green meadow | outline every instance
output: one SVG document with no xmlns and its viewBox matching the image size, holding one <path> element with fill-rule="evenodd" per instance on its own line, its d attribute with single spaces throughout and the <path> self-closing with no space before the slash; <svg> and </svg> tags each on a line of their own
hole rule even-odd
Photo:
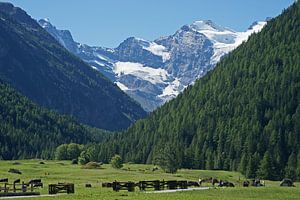
<svg viewBox="0 0 300 200">
<path fill-rule="evenodd" d="M 49 197 L 45 197 L 25 198 L 28 199 L 42 199 L 46 200 L 55 199 L 106 199 L 110 200 L 141 199 L 185 199 L 190 200 L 195 199 L 202 199 L 206 200 L 215 199 L 229 200 L 242 199 L 248 200 L 253 199 L 259 199 L 270 200 L 281 199 L 283 200 L 290 199 L 300 200 L 300 183 L 295 183 L 296 187 L 293 188 L 279 187 L 279 182 L 271 181 L 265 181 L 266 187 L 251 187 L 245 188 L 241 186 L 243 180 L 245 180 L 244 176 L 237 172 L 218 171 L 181 169 L 177 173 L 173 174 L 164 173 L 161 169 L 153 171 L 153 165 L 129 164 L 125 164 L 122 169 L 113 169 L 109 164 L 104 164 L 101 169 L 82 169 L 80 165 L 72 165 L 70 161 L 43 161 L 45 164 L 40 164 L 41 160 L 20 160 L 16 161 L 0 161 L 0 179 L 5 178 L 9 178 L 10 183 L 14 180 L 19 178 L 23 181 L 27 182 L 31 179 L 42 179 L 45 188 L 35 190 L 48 195 L 48 184 L 62 182 L 70 182 L 75 184 L 75 194 L 61 194 Z M 112 191 L 112 188 L 102 188 L 101 182 L 124 181 L 157 180 L 185 180 L 196 181 L 200 178 L 214 177 L 232 182 L 237 186 L 233 188 L 212 188 L 208 190 L 191 191 L 168 193 L 150 193 L 140 192 L 138 188 L 133 192 L 122 191 L 118 192 Z M 18 169 L 23 173 L 20 175 L 7 172 L 11 168 Z M 90 183 L 93 188 L 86 188 L 84 184 Z"/>
</svg>

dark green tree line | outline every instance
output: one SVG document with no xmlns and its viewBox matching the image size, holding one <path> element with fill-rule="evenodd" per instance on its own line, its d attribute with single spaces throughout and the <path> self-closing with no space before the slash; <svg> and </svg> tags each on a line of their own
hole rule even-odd
<svg viewBox="0 0 300 200">
<path fill-rule="evenodd" d="M 101 141 L 106 134 L 104 131 L 86 127 L 80 124 L 70 117 L 60 115 L 54 112 L 40 107 L 21 95 L 6 84 L 4 84 L 0 79 L 0 159 L 6 159 L 42 158 L 47 159 L 54 158 L 54 152 L 56 147 L 60 144 L 73 142 L 83 144 L 96 141 Z M 74 144 L 71 144 L 67 146 L 69 150 L 66 153 L 66 157 L 72 157 L 72 154 L 76 154 Z"/>
</svg>

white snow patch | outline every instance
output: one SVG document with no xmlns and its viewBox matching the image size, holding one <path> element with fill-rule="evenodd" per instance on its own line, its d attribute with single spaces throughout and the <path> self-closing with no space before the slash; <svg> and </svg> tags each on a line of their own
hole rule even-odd
<svg viewBox="0 0 300 200">
<path fill-rule="evenodd" d="M 113 49 L 105 49 L 109 52 L 114 53 L 116 51 Z"/>
<path fill-rule="evenodd" d="M 219 31 L 224 31 L 227 29 L 217 25 L 210 20 L 198 20 L 200 21 L 196 21 L 192 24 L 192 28 L 196 29 L 198 31 L 204 30 Z"/>
<path fill-rule="evenodd" d="M 261 21 L 257 22 L 254 26 L 253 25 L 249 31 L 253 32 L 251 33 L 255 32 L 256 33 L 261 31 L 261 29 L 268 23 L 265 21 Z"/>
<path fill-rule="evenodd" d="M 195 21 L 191 26 L 194 30 L 205 35 L 213 44 L 214 51 L 214 55 L 213 55 L 211 60 L 211 64 L 216 64 L 221 58 L 223 56 L 233 50 L 245 41 L 247 41 L 247 40 L 252 33 L 256 33 L 260 31 L 266 24 L 268 22 L 258 22 L 253 26 L 251 28 L 244 32 L 236 32 L 231 30 L 227 28 L 223 28 L 216 25 L 210 21 Z"/>
<path fill-rule="evenodd" d="M 90 65 L 92 68 L 98 71 L 100 70 L 96 67 L 92 65 Z"/>
<path fill-rule="evenodd" d="M 142 38 L 134 37 L 134 39 L 140 41 L 149 43 L 147 42 L 150 42 Z"/>
<path fill-rule="evenodd" d="M 174 78 L 176 79 L 172 82 L 166 87 L 164 89 L 162 92 L 163 93 L 157 96 L 165 101 L 167 101 L 171 100 L 171 99 L 176 97 L 184 88 L 180 82 L 181 81 L 177 78 Z"/>
<path fill-rule="evenodd" d="M 118 82 L 115 82 L 120 89 L 124 91 L 129 90 L 129 88 L 122 83 L 117 81 Z"/>
<path fill-rule="evenodd" d="M 166 70 L 159 68 L 158 69 L 149 67 L 139 63 L 125 62 L 116 62 L 114 65 L 113 69 L 114 73 L 116 73 L 118 77 L 129 74 L 137 77 L 143 80 L 149 81 L 153 84 L 163 83 L 167 80 L 169 75 L 168 74 Z"/>
<path fill-rule="evenodd" d="M 91 65 L 93 64 L 91 63 L 96 63 L 98 65 L 102 67 L 105 67 L 106 65 L 102 63 L 97 60 L 84 60 L 87 62 Z"/>
<path fill-rule="evenodd" d="M 96 60 L 94 60 L 94 62 L 103 67 L 105 67 L 105 64 L 102 63 Z"/>
<path fill-rule="evenodd" d="M 239 35 L 235 43 L 236 46 L 240 45 L 242 42 L 247 41 L 247 40 L 251 34 L 260 32 L 262 29 L 267 23 L 268 22 L 263 21 L 261 22 L 255 22 L 257 23 L 245 32 L 240 32 L 238 33 Z"/>
<path fill-rule="evenodd" d="M 162 45 L 160 45 L 154 42 L 150 42 L 149 47 L 143 47 L 144 49 L 149 51 L 155 55 L 161 56 L 163 60 L 163 62 L 164 62 L 170 59 L 170 53 L 166 51 L 166 47 L 165 47 Z"/>
<path fill-rule="evenodd" d="M 50 21 L 49 18 L 45 18 L 41 20 L 45 21 L 41 24 L 42 27 L 45 28 L 49 26 L 51 27 Z"/>
<path fill-rule="evenodd" d="M 49 23 L 50 23 L 50 22 L 49 18 L 44 18 L 43 20 Z"/>
<path fill-rule="evenodd" d="M 93 54 L 99 58 L 99 59 L 107 61 L 108 59 L 102 55 L 97 53 L 95 53 Z"/>
</svg>

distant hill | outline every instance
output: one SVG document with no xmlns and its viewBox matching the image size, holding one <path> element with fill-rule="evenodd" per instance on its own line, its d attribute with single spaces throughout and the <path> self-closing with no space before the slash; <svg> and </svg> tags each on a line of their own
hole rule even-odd
<svg viewBox="0 0 300 200">
<path fill-rule="evenodd" d="M 187 168 L 239 170 L 251 178 L 259 177 L 270 179 L 280 179 L 285 176 L 295 179 L 296 177 L 300 178 L 300 36 L 300 2 L 298 1 L 276 18 L 269 21 L 260 33 L 254 34 L 244 43 L 222 60 L 215 69 L 189 87 L 175 99 L 153 112 L 148 118 L 140 120 L 123 133 L 116 136 L 110 141 L 100 145 L 103 159 L 110 158 L 114 153 L 119 153 L 128 161 L 143 163 L 152 162 L 160 151 L 167 147 L 171 147 L 179 166 Z"/>
<path fill-rule="evenodd" d="M 75 56 L 71 54 L 63 47 L 33 19 L 22 10 L 9 3 L 0 3 L 0 79 L 11 85 L 24 95 L 40 105 L 57 111 L 62 114 L 66 114 L 71 115 L 83 123 L 96 127 L 109 130 L 120 130 L 126 128 L 138 119 L 146 116 L 146 113 L 139 104 L 130 98 L 115 85 L 101 74 L 93 69 Z"/>
<path fill-rule="evenodd" d="M 83 144 L 99 141 L 106 137 L 108 133 L 104 131 L 88 128 L 80 124 L 73 119 L 67 116 L 62 116 L 52 111 L 40 107 L 33 103 L 27 98 L 22 95 L 0 80 L 0 151 L 0 160 L 32 158 L 42 158 L 46 159 L 53 158 L 54 149 L 60 144 L 73 142 Z"/>
</svg>

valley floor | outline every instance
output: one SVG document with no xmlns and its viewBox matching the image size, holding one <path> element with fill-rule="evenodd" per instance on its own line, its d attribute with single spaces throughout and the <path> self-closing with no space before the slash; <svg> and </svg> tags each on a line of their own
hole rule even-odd
<svg viewBox="0 0 300 200">
<path fill-rule="evenodd" d="M 285 188 L 279 187 L 279 182 L 269 181 L 265 181 L 266 187 L 255 188 L 255 187 L 244 188 L 240 185 L 245 178 L 239 173 L 235 172 L 200 170 L 190 170 L 184 169 L 180 170 L 175 174 L 169 174 L 165 173 L 161 170 L 152 171 L 154 166 L 150 165 L 126 164 L 121 170 L 114 169 L 109 165 L 103 165 L 102 169 L 83 169 L 78 165 L 72 165 L 70 161 L 42 161 L 45 163 L 40 165 L 40 160 L 19 160 L 17 161 L 0 161 L 0 179 L 5 178 L 9 178 L 9 182 L 19 178 L 23 181 L 27 182 L 31 179 L 42 179 L 45 188 L 37 190 L 44 194 L 48 194 L 48 184 L 62 182 L 70 182 L 75 184 L 75 194 L 64 194 L 56 196 L 46 196 L 34 198 L 25 198 L 28 199 L 41 199 L 45 200 L 58 199 L 68 199 L 72 200 L 81 199 L 105 199 L 109 200 L 146 199 L 184 199 L 188 200 L 197 199 L 202 199 L 206 200 L 215 199 L 230 200 L 241 199 L 245 200 L 256 199 L 272 200 L 279 199 L 285 200 L 289 199 L 300 200 L 300 183 L 296 183 L 296 187 L 292 188 Z M 235 182 L 236 188 L 212 188 L 205 190 L 190 191 L 166 193 L 150 193 L 140 192 L 137 188 L 135 192 L 129 192 L 125 191 L 115 192 L 110 188 L 101 188 L 101 182 L 124 181 L 159 180 L 185 180 L 196 181 L 200 178 L 211 177 L 215 177 L 219 179 Z M 21 175 L 17 174 L 7 173 L 10 168 L 19 169 L 22 173 Z M 84 188 L 87 183 L 91 184 L 93 188 Z"/>
</svg>

